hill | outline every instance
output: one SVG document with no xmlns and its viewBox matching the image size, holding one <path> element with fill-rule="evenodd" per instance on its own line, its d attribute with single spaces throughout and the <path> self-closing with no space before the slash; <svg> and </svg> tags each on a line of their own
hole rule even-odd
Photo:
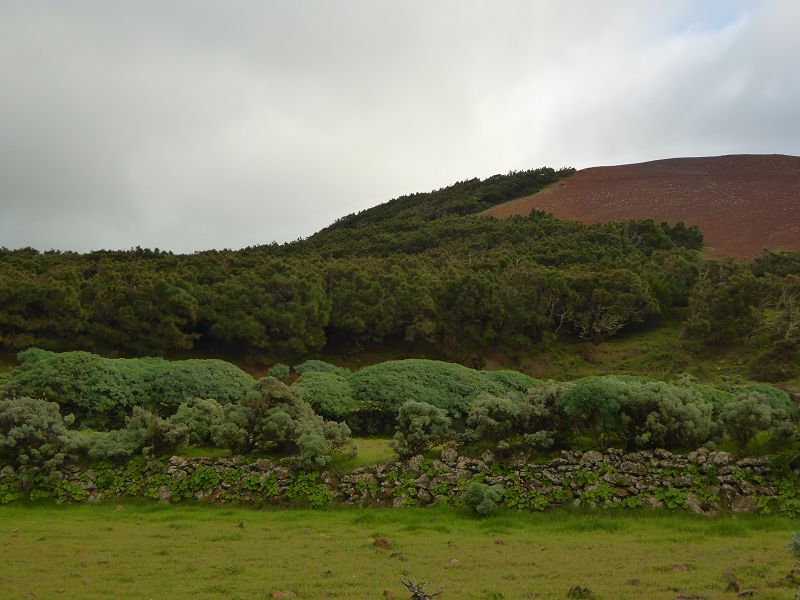
<svg viewBox="0 0 800 600">
<path fill-rule="evenodd" d="M 634 164 L 583 169 L 541 192 L 493 206 L 483 213 L 501 218 L 513 215 L 527 215 L 533 209 L 549 212 L 558 217 L 592 223 L 633 219 L 651 219 L 673 223 L 681 221 L 700 227 L 712 257 L 754 258 L 765 249 L 800 249 L 800 157 L 781 155 L 731 155 L 717 157 L 677 158 Z"/>
<path fill-rule="evenodd" d="M 666 341 L 644 349 L 649 358 L 625 369 L 640 374 L 656 365 L 683 370 L 696 358 L 695 349 L 708 345 L 716 358 L 731 350 L 749 375 L 782 382 L 800 374 L 800 254 L 769 253 L 742 265 L 702 260 L 703 235 L 696 225 L 686 226 L 677 215 L 665 215 L 674 225 L 650 219 L 589 223 L 561 218 L 540 210 L 506 219 L 481 217 L 486 210 L 519 197 L 547 198 L 581 180 L 568 169 L 543 168 L 460 182 L 432 192 L 401 197 L 339 221 L 307 239 L 285 244 L 177 255 L 156 250 L 99 251 L 86 254 L 0 249 L 0 355 L 36 345 L 50 350 L 89 350 L 115 356 L 137 355 L 239 357 L 258 365 L 316 357 L 366 356 L 366 364 L 377 358 L 442 357 L 475 365 L 518 366 L 534 374 L 593 373 L 599 355 L 605 371 L 621 362 L 602 353 L 608 340 L 644 332 L 657 337 L 655 329 L 678 318 Z M 777 229 L 799 221 L 787 213 L 795 209 L 787 200 L 785 217 L 773 220 Z M 754 167 L 760 158 L 744 160 L 757 175 L 773 167 Z M 651 176 L 650 188 L 659 188 L 659 179 Z M 580 345 L 590 339 L 597 352 Z M 657 174 L 666 167 L 649 165 Z"/>
</svg>

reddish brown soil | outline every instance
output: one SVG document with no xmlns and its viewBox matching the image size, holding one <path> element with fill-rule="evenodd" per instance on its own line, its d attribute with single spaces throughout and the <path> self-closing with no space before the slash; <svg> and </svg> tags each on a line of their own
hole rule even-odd
<svg viewBox="0 0 800 600">
<path fill-rule="evenodd" d="M 566 218 L 589 223 L 629 219 L 651 219 L 673 223 L 680 221 L 698 225 L 703 232 L 712 257 L 752 258 L 766 249 L 800 249 L 800 157 L 781 155 L 731 155 L 718 157 L 677 158 L 630 165 L 595 167 L 583 170 L 538 194 L 513 200 L 494 207 L 485 213 L 502 218 L 512 215 L 526 215 L 535 208 Z"/>
</svg>

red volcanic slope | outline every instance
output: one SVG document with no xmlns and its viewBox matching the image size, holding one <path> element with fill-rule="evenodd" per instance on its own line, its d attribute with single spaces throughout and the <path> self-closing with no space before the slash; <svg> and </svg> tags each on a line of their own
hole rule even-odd
<svg viewBox="0 0 800 600">
<path fill-rule="evenodd" d="M 566 218 L 589 223 L 630 219 L 650 219 L 672 223 L 682 221 L 700 226 L 712 257 L 753 258 L 765 249 L 800 249 L 800 157 L 781 155 L 731 155 L 718 157 L 676 158 L 628 165 L 587 168 L 539 193 L 497 205 L 484 213 L 502 218 L 512 215 L 526 215 L 535 208 Z"/>
</svg>

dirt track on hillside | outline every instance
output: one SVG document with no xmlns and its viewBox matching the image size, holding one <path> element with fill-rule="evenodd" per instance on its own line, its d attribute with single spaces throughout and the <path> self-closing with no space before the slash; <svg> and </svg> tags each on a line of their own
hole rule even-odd
<svg viewBox="0 0 800 600">
<path fill-rule="evenodd" d="M 712 257 L 751 258 L 760 254 L 763 249 L 800 249 L 800 157 L 780 155 L 732 155 L 717 157 L 669 159 L 630 165 L 596 167 L 582 170 L 542 192 L 495 206 L 485 213 L 501 218 L 513 215 L 527 215 L 534 207 L 561 217 L 590 223 L 616 220 L 649 218 L 672 223 L 679 221 L 698 225 L 703 232 Z"/>
</svg>

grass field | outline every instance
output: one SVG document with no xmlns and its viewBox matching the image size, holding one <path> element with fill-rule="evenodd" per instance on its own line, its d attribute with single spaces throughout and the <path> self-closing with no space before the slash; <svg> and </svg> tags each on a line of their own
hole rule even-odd
<svg viewBox="0 0 800 600">
<path fill-rule="evenodd" d="M 737 594 L 725 592 L 724 570 L 734 567 L 742 589 L 756 589 L 758 598 L 791 599 L 800 591 L 785 580 L 794 565 L 787 548 L 792 530 L 800 529 L 800 523 L 773 517 L 703 519 L 676 513 L 625 514 L 557 512 L 545 514 L 501 513 L 480 521 L 454 509 L 390 509 L 272 510 L 128 503 L 121 505 L 59 507 L 50 505 L 0 507 L 0 595 L 4 598 L 176 598 L 209 599 L 329 598 L 366 599 L 409 596 L 398 580 L 404 575 L 428 583 L 427 590 L 444 589 L 443 598 L 483 599 L 520 598 L 565 598 L 573 585 L 589 588 L 600 598 L 735 598 Z"/>
</svg>

